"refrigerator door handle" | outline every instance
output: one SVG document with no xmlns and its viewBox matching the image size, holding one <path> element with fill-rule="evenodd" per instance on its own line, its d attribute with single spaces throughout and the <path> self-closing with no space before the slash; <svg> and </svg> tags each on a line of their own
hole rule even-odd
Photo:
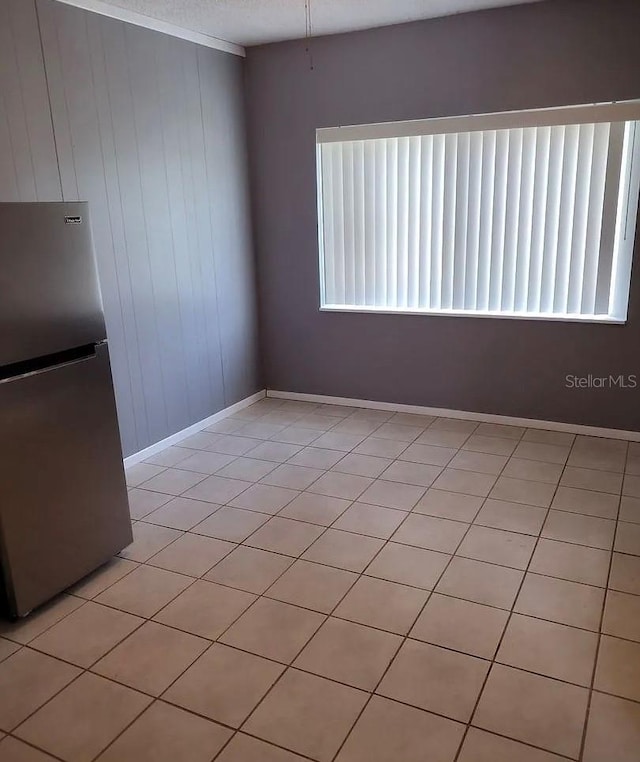
<svg viewBox="0 0 640 762">
<path fill-rule="evenodd" d="M 85 349 L 81 354 L 75 354 L 69 353 L 68 359 L 64 359 L 60 358 L 59 361 L 32 368 L 34 369 L 26 369 L 22 372 L 18 371 L 4 377 L 0 376 L 0 385 L 19 381 L 33 376 L 37 376 L 51 372 L 67 366 L 85 362 L 96 358 L 96 350 L 95 345 L 88 350 Z"/>
</svg>

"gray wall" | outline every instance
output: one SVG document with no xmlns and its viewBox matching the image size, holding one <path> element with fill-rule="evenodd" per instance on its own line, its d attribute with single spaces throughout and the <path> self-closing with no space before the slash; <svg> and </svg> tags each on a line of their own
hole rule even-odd
<svg viewBox="0 0 640 762">
<path fill-rule="evenodd" d="M 555 0 L 357 33 L 321 38 L 311 41 L 314 68 L 311 72 L 303 41 L 276 44 L 248 49 L 247 83 L 255 226 L 260 282 L 262 339 L 265 347 L 265 376 L 269 388 L 468 410 L 640 430 L 640 390 L 566 390 L 565 375 L 637 373 L 640 384 L 640 273 L 635 265 L 628 323 L 622 326 L 453 317 L 320 313 L 317 256 L 314 131 L 317 127 L 640 98 L 640 4 L 635 0 Z"/>
<path fill-rule="evenodd" d="M 0 0 L 0 50 L 2 78 L 0 89 L 0 200 L 89 200 L 101 282 L 124 452 L 129 455 L 257 391 L 260 387 L 255 307 L 255 282 L 250 231 L 243 96 L 243 59 L 47 0 Z"/>
</svg>

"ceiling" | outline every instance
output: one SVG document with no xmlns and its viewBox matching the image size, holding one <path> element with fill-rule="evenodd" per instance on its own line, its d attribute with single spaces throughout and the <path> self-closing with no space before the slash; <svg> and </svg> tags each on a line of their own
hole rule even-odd
<svg viewBox="0 0 640 762">
<path fill-rule="evenodd" d="M 304 37 L 306 28 L 305 0 L 109 0 L 108 4 L 192 31 L 244 46 Z M 331 34 L 394 24 L 493 7 L 524 3 L 532 0 L 306 0 L 310 3 L 313 35 Z"/>
</svg>

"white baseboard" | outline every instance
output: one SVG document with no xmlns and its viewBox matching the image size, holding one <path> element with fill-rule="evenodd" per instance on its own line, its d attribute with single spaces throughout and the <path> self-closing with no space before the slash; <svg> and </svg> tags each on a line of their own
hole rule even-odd
<svg viewBox="0 0 640 762">
<path fill-rule="evenodd" d="M 184 429 L 160 441 L 155 443 L 144 449 L 125 458 L 124 463 L 125 468 L 130 467 L 143 460 L 159 452 L 172 445 L 178 444 L 179 442 L 209 426 L 237 412 L 262 399 L 266 396 L 266 390 L 262 390 Z"/>
<path fill-rule="evenodd" d="M 539 420 L 476 412 L 403 404 L 340 397 L 273 390 L 267 390 L 266 396 L 274 398 L 375 409 L 380 410 L 463 419 L 486 423 L 494 423 L 540 429 L 599 437 L 613 438 L 635 442 L 640 441 L 640 432 L 553 421 Z"/>
</svg>

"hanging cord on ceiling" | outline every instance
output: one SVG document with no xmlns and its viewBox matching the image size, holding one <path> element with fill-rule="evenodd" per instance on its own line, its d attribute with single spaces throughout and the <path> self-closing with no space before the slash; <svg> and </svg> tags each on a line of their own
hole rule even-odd
<svg viewBox="0 0 640 762">
<path fill-rule="evenodd" d="M 305 28 L 306 48 L 305 48 L 309 61 L 310 70 L 314 70 L 313 57 L 310 47 L 310 41 L 312 34 L 312 19 L 311 0 L 305 0 Z"/>
</svg>

